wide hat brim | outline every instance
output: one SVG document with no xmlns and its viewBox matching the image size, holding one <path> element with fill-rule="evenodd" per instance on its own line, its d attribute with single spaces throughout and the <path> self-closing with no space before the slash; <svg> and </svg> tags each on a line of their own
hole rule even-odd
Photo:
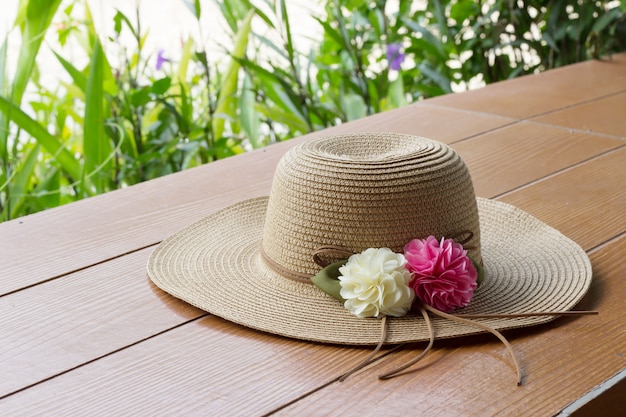
<svg viewBox="0 0 626 417">
<path fill-rule="evenodd" d="M 147 267 L 148 275 L 157 286 L 174 296 L 224 319 L 255 329 L 292 338 L 327 343 L 359 345 L 374 345 L 379 342 L 381 330 L 380 320 L 376 318 L 359 318 L 351 314 L 342 304 L 313 285 L 283 277 L 267 266 L 261 258 L 260 250 L 268 198 L 262 197 L 244 201 L 212 214 L 166 239 L 151 254 Z M 591 283 L 592 273 L 589 258 L 579 245 L 556 230 L 516 207 L 497 201 L 478 198 L 478 204 L 485 277 L 469 305 L 454 314 L 497 314 L 566 311 L 575 306 L 586 293 Z M 388 318 L 385 343 L 391 344 L 429 340 L 429 331 L 421 315 L 411 313 L 401 318 Z M 433 318 L 435 338 L 447 338 L 482 333 L 482 329 L 445 319 Z M 490 318 L 477 320 L 499 330 L 537 325 L 553 320 L 551 315 L 518 318 Z"/>
</svg>

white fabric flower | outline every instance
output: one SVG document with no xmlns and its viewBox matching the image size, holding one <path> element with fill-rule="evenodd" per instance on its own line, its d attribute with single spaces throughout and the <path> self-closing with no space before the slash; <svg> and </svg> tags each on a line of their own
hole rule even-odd
<svg viewBox="0 0 626 417">
<path fill-rule="evenodd" d="M 344 306 L 353 314 L 359 317 L 376 317 L 383 315 L 399 317 L 405 315 L 410 308 L 415 296 L 414 290 L 408 286 L 411 276 L 410 272 L 404 267 L 406 260 L 402 254 L 396 253 L 387 248 L 370 248 L 361 253 L 350 256 L 346 264 L 339 268 L 340 275 L 339 279 L 341 287 L 340 295 L 346 300 Z"/>
</svg>

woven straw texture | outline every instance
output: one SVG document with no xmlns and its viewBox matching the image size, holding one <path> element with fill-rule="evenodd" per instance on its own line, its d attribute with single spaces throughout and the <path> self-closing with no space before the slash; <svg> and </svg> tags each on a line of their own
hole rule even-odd
<svg viewBox="0 0 626 417">
<path fill-rule="evenodd" d="M 310 256 L 320 246 L 334 245 L 358 252 L 371 247 L 386 247 L 401 253 L 405 244 L 415 237 L 436 236 L 451 236 L 462 231 L 471 231 L 474 237 L 467 245 L 477 246 L 470 254 L 475 261 L 480 262 L 480 229 L 475 197 L 470 175 L 462 159 L 449 147 L 441 143 L 423 138 L 400 135 L 378 134 L 366 136 L 352 135 L 325 138 L 303 144 L 285 155 L 278 164 L 273 182 L 264 231 L 263 248 L 267 256 L 282 267 L 300 274 L 314 275 L 319 269 Z"/>
<path fill-rule="evenodd" d="M 188 303 L 231 321 L 251 328 L 298 339 L 341 344 L 376 345 L 380 337 L 380 320 L 359 318 L 352 315 L 337 301 L 309 283 L 286 278 L 260 256 L 262 245 L 268 257 L 287 270 L 312 275 L 320 268 L 311 262 L 311 247 L 326 244 L 341 245 L 354 250 L 385 246 L 401 251 L 404 242 L 424 234 L 396 237 L 401 234 L 445 229 L 449 231 L 472 230 L 477 248 L 484 262 L 485 278 L 469 306 L 456 313 L 513 313 L 569 310 L 584 296 L 590 284 L 592 273 L 588 257 L 576 243 L 532 216 L 514 207 L 500 202 L 475 198 L 467 170 L 458 156 L 445 145 L 425 139 L 398 135 L 360 135 L 311 141 L 290 151 L 279 163 L 270 196 L 243 201 L 213 214 L 166 239 L 153 252 L 148 262 L 148 274 L 157 286 Z M 401 318 L 389 318 L 386 344 L 428 340 L 428 331 L 421 317 L 410 314 Z M 437 339 L 480 333 L 480 329 L 436 317 L 433 321 Z M 522 318 L 476 319 L 500 330 L 534 325 L 551 321 L 553 316 Z M 443 216 L 424 215 L 433 207 L 443 207 Z M 454 207 L 449 214 L 445 207 Z"/>
</svg>

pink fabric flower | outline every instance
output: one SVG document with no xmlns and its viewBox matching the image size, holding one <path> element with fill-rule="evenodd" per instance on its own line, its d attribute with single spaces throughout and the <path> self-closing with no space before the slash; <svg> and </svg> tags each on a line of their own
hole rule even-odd
<svg viewBox="0 0 626 417">
<path fill-rule="evenodd" d="M 425 239 L 414 239 L 407 244 L 404 249 L 407 262 L 406 267 L 413 275 L 412 279 L 409 284 L 414 290 L 417 298 L 424 303 L 444 312 L 449 312 L 457 308 L 463 307 L 468 305 L 477 286 L 477 271 L 462 245 L 452 240 L 443 238 L 439 242 L 433 235 Z"/>
</svg>

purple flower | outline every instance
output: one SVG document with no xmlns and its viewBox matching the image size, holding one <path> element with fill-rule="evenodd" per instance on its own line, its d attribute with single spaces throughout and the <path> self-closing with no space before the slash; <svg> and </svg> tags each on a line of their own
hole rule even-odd
<svg viewBox="0 0 626 417">
<path fill-rule="evenodd" d="M 170 62 L 170 59 L 166 58 L 164 55 L 165 52 L 164 49 L 159 49 L 157 56 L 156 66 L 156 70 L 161 70 L 165 62 Z"/>
<path fill-rule="evenodd" d="M 401 65 L 404 61 L 406 56 L 402 51 L 402 45 L 399 43 L 394 43 L 387 45 L 387 59 L 389 62 L 389 66 L 391 70 L 399 71 L 401 69 Z"/>
</svg>

